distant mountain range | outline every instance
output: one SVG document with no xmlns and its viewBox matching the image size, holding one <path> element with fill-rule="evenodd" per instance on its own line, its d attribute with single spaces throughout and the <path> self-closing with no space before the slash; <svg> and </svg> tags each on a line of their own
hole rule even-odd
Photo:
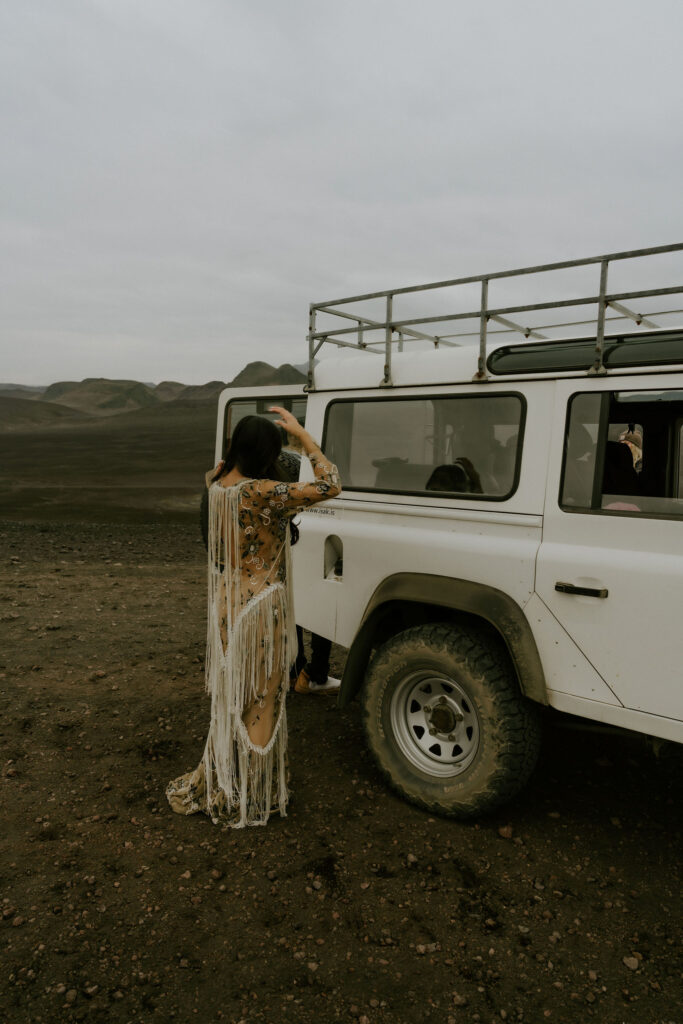
<svg viewBox="0 0 683 1024">
<path fill-rule="evenodd" d="M 61 381 L 42 388 L 10 383 L 0 383 L 0 430 L 6 431 L 75 424 L 81 419 L 94 417 L 103 418 L 150 409 L 176 402 L 213 403 L 226 386 L 245 387 L 303 384 L 306 378 L 303 368 L 286 364 L 276 367 L 264 362 L 257 361 L 248 364 L 231 382 L 212 381 L 202 385 L 187 385 L 173 381 L 164 381 L 157 385 L 128 380 L 112 380 L 104 378 L 90 378 L 80 381 Z"/>
</svg>

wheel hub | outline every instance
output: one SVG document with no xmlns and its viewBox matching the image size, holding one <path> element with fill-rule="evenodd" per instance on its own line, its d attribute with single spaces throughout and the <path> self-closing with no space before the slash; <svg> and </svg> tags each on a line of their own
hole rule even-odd
<svg viewBox="0 0 683 1024">
<path fill-rule="evenodd" d="M 479 724 L 475 707 L 464 688 L 455 680 L 447 676 L 423 673 L 412 674 L 404 678 L 394 692 L 391 704 L 391 720 L 394 734 L 403 754 L 411 764 L 426 773 L 442 777 L 451 777 L 465 770 L 471 763 L 477 751 L 479 739 Z"/>
<path fill-rule="evenodd" d="M 458 722 L 464 720 L 464 715 L 454 700 L 442 695 L 435 706 L 424 708 L 431 733 L 448 739 L 452 738 Z"/>
</svg>

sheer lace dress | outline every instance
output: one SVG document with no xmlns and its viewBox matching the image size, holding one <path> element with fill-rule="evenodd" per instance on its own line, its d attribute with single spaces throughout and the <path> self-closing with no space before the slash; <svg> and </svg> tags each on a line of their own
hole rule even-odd
<svg viewBox="0 0 683 1024">
<path fill-rule="evenodd" d="M 337 470 L 317 449 L 309 456 L 314 469 L 315 481 L 295 483 L 248 479 L 227 488 L 216 482 L 209 488 L 208 611 L 206 666 L 206 688 L 211 697 L 211 722 L 202 760 L 196 769 L 169 783 L 166 793 L 173 811 L 184 814 L 206 812 L 214 822 L 236 827 L 265 824 L 272 809 L 285 816 L 288 797 L 286 770 L 287 733 L 285 703 L 291 666 L 296 656 L 295 622 L 291 590 L 290 520 L 298 511 L 341 492 Z"/>
</svg>

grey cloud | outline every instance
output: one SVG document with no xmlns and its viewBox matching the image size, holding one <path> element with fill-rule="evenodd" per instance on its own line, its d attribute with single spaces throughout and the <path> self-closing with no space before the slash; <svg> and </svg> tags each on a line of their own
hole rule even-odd
<svg viewBox="0 0 683 1024">
<path fill-rule="evenodd" d="M 0 378 L 36 382 L 92 375 L 199 381 L 233 375 L 247 359 L 302 360 L 308 301 L 360 291 L 676 240 L 681 234 L 678 42 L 683 24 L 681 5 L 665 0 L 559 4 L 530 2 L 469 5 L 433 0 L 417 7 L 402 0 L 354 0 L 343 5 L 306 0 L 247 2 L 156 0 L 29 0 L 0 9 L 1 269 Z"/>
</svg>

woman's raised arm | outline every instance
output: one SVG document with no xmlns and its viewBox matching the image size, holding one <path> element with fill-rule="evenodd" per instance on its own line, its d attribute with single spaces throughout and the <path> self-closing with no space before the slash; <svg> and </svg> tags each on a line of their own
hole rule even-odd
<svg viewBox="0 0 683 1024">
<path fill-rule="evenodd" d="M 275 509 L 295 511 L 336 496 L 341 492 L 341 485 L 337 468 L 327 459 L 311 436 L 298 422 L 294 416 L 282 407 L 274 407 L 269 411 L 279 412 L 281 419 L 275 424 L 284 428 L 290 436 L 299 442 L 311 462 L 315 476 L 314 481 L 288 483 L 266 480 L 257 481 L 255 491 Z"/>
</svg>

